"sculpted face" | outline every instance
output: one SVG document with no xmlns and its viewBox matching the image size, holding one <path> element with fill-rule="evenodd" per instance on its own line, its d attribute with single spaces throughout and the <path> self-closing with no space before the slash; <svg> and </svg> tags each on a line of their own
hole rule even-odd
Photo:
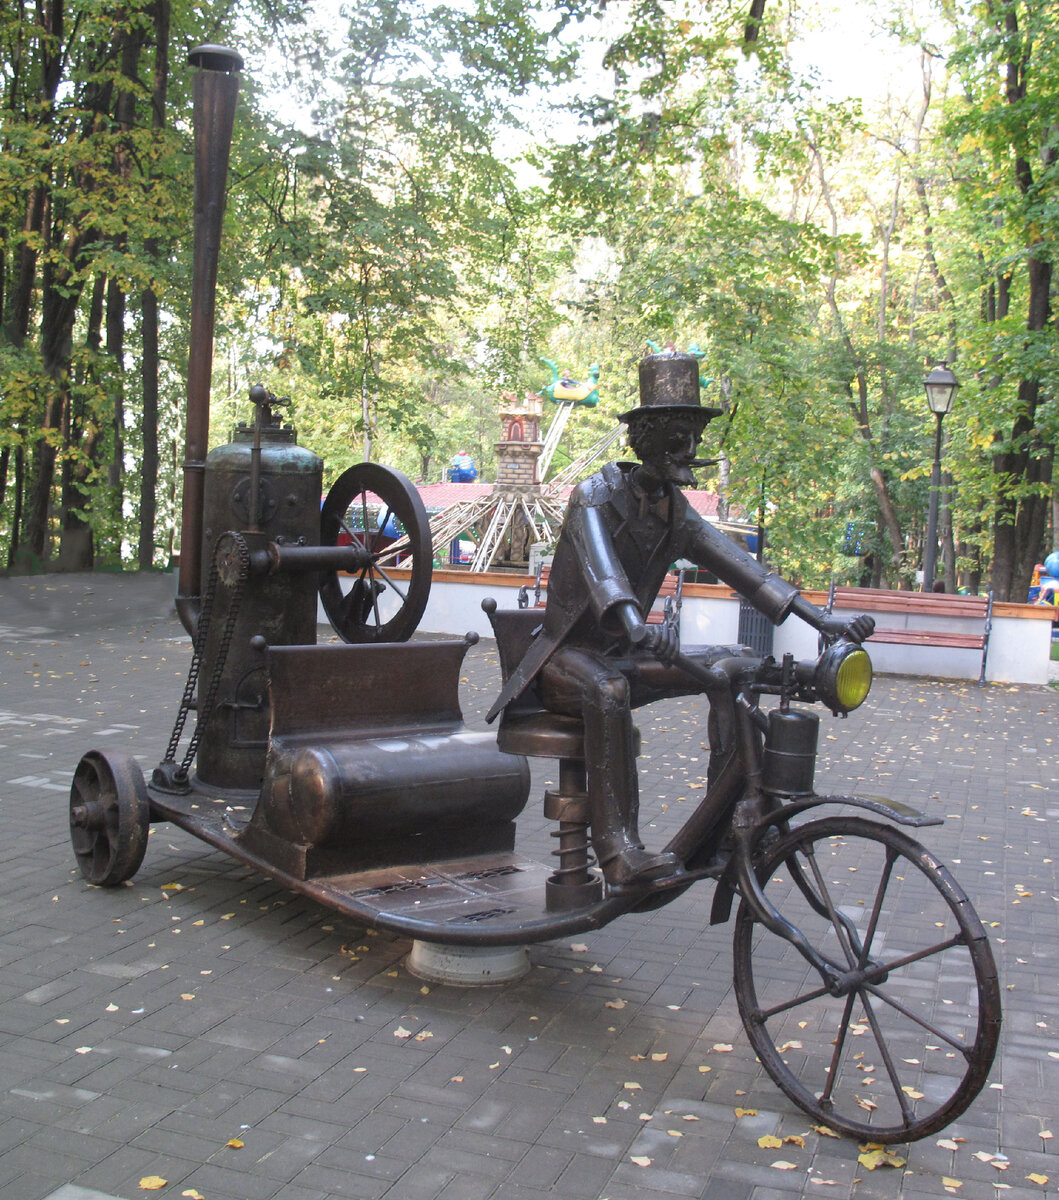
<svg viewBox="0 0 1059 1200">
<path fill-rule="evenodd" d="M 693 410 L 688 413 L 641 413 L 630 424 L 629 444 L 641 460 L 640 479 L 649 491 L 670 483 L 680 487 L 695 487 L 696 481 L 691 469 L 702 437 L 704 422 L 700 414 Z"/>
</svg>

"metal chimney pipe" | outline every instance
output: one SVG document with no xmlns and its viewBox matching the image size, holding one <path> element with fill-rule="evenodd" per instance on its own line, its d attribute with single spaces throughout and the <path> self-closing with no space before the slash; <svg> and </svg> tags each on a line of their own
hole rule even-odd
<svg viewBox="0 0 1059 1200">
<path fill-rule="evenodd" d="M 176 608 L 185 629 L 194 637 L 201 601 L 201 570 L 205 466 L 208 444 L 217 273 L 226 195 L 227 176 L 242 56 L 227 47 L 205 44 L 190 51 L 188 63 L 198 69 L 193 81 L 195 160 L 194 243 L 190 345 L 187 390 L 186 431 L 179 572 Z"/>
</svg>

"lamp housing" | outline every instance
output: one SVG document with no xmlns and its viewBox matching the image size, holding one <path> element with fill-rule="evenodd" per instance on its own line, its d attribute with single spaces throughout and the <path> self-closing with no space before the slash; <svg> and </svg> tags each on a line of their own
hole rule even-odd
<svg viewBox="0 0 1059 1200">
<path fill-rule="evenodd" d="M 930 410 L 937 416 L 943 416 L 950 412 L 954 404 L 956 392 L 960 385 L 953 372 L 944 363 L 930 370 L 923 381 Z"/>
</svg>

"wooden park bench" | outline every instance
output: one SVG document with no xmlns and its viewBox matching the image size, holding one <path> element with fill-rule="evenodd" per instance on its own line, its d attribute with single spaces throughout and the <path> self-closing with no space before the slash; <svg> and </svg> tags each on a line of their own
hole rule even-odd
<svg viewBox="0 0 1059 1200">
<path fill-rule="evenodd" d="M 878 626 L 869 640 L 873 642 L 980 650 L 981 654 L 979 686 L 984 686 L 993 604 L 992 595 L 981 596 L 836 586 L 832 581 L 828 596 L 827 612 L 839 609 L 905 617 L 905 623 L 891 627 Z M 975 621 L 978 629 L 957 632 L 935 627 L 913 627 L 913 622 L 927 618 L 960 619 Z"/>
</svg>

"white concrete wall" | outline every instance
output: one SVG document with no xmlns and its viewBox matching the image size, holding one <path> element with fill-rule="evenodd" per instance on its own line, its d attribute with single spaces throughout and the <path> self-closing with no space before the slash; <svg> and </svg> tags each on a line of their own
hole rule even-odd
<svg viewBox="0 0 1059 1200">
<path fill-rule="evenodd" d="M 429 633 L 461 634 L 474 631 L 483 637 L 492 637 L 491 625 L 481 607 L 482 600 L 488 598 L 496 599 L 498 608 L 505 609 L 517 607 L 518 588 L 487 582 L 452 583 L 435 581 L 432 586 L 427 608 L 419 627 L 422 632 Z"/>
<path fill-rule="evenodd" d="M 988 681 L 1031 684 L 1046 686 L 1048 682 L 1052 627 L 1050 621 L 1038 619 L 1020 619 L 994 615 L 988 650 L 986 674 Z"/>
</svg>

